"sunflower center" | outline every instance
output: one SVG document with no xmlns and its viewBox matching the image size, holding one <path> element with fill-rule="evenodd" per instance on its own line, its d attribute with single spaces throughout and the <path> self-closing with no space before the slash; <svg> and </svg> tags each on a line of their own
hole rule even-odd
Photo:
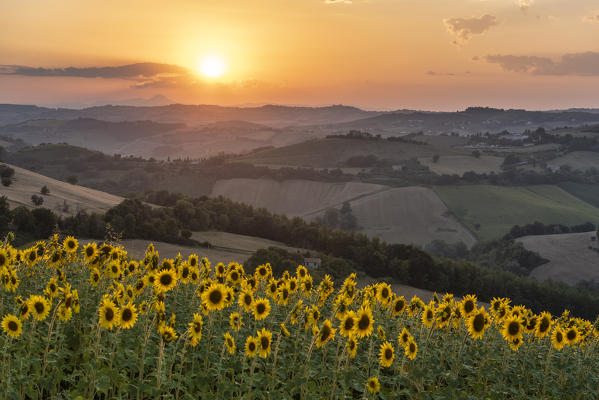
<svg viewBox="0 0 599 400">
<path fill-rule="evenodd" d="M 515 321 L 512 321 L 508 326 L 508 333 L 512 336 L 516 335 L 519 333 L 520 329 L 520 323 Z"/>
<path fill-rule="evenodd" d="M 251 352 L 255 351 L 256 347 L 255 343 L 252 341 L 253 342 L 249 342 L 248 347 L 250 351 Z"/>
<path fill-rule="evenodd" d="M 344 329 L 346 330 L 350 330 L 352 329 L 354 325 L 354 321 L 353 318 L 350 317 L 346 319 L 344 323 Z"/>
<path fill-rule="evenodd" d="M 383 298 L 387 298 L 389 294 L 388 290 L 386 287 L 382 289 L 381 293 Z"/>
<path fill-rule="evenodd" d="M 111 321 L 114 319 L 114 310 L 113 312 L 112 308 L 107 308 L 105 311 L 105 317 L 106 321 L 110 322 Z"/>
<path fill-rule="evenodd" d="M 320 337 L 321 341 L 326 341 L 330 335 L 331 332 L 329 327 L 328 325 L 324 325 L 321 331 L 321 333 Z"/>
<path fill-rule="evenodd" d="M 266 311 L 266 307 L 264 303 L 258 303 L 256 307 L 256 309 L 258 314 L 262 314 Z"/>
<path fill-rule="evenodd" d="M 94 251 L 92 247 L 88 247 L 87 249 L 86 247 L 86 254 L 89 258 L 90 257 L 93 255 Z"/>
<path fill-rule="evenodd" d="M 160 283 L 165 286 L 169 286 L 172 282 L 172 278 L 170 274 L 168 273 L 161 275 L 160 279 Z"/>
<path fill-rule="evenodd" d="M 390 348 L 386 349 L 384 354 L 386 359 L 391 359 L 393 356 L 393 352 Z"/>
<path fill-rule="evenodd" d="M 544 332 L 548 330 L 549 326 L 549 322 L 547 318 L 543 318 L 540 323 L 539 327 L 539 331 L 543 333 Z"/>
<path fill-rule="evenodd" d="M 14 320 L 13 322 L 12 320 L 8 322 L 8 327 L 10 331 L 18 331 L 18 325 Z"/>
<path fill-rule="evenodd" d="M 370 319 L 367 315 L 363 315 L 360 319 L 358 323 L 358 328 L 361 330 L 365 330 L 369 327 L 370 323 Z"/>
<path fill-rule="evenodd" d="M 39 301 L 34 304 L 34 307 L 37 313 L 40 314 L 44 312 L 45 308 L 45 306 L 43 302 L 42 302 Z"/>
<path fill-rule="evenodd" d="M 474 304 L 473 302 L 469 300 L 470 301 L 465 302 L 464 307 L 464 309 L 466 313 L 470 313 L 474 308 Z"/>
<path fill-rule="evenodd" d="M 395 305 L 395 311 L 398 312 L 402 310 L 404 306 L 404 303 L 401 301 L 397 301 Z"/>
<path fill-rule="evenodd" d="M 182 276 L 184 279 L 188 277 L 189 275 L 189 269 L 186 267 L 184 267 L 182 272 Z"/>
<path fill-rule="evenodd" d="M 231 275 L 231 280 L 236 281 L 237 281 L 239 277 L 237 272 L 232 272 Z"/>
<path fill-rule="evenodd" d="M 561 332 L 558 332 L 556 335 L 556 339 L 559 344 L 563 339 L 563 336 Z"/>
<path fill-rule="evenodd" d="M 121 318 L 121 319 L 123 322 L 127 322 L 131 321 L 133 314 L 131 309 L 127 308 L 125 308 L 122 313 Z"/>
<path fill-rule="evenodd" d="M 569 330 L 567 333 L 567 339 L 570 341 L 574 340 L 576 338 L 577 334 L 575 330 Z"/>
<path fill-rule="evenodd" d="M 472 325 L 475 332 L 481 332 L 484 328 L 485 323 L 485 319 L 483 314 L 478 314 L 474 317 Z"/>
<path fill-rule="evenodd" d="M 414 343 L 410 343 L 409 348 L 410 352 L 415 352 L 416 350 L 415 344 Z"/>
<path fill-rule="evenodd" d="M 262 337 L 260 340 L 261 345 L 263 349 L 267 349 L 269 346 L 270 342 L 268 338 L 266 337 Z"/>
<path fill-rule="evenodd" d="M 219 304 L 221 301 L 223 297 L 222 292 L 221 294 L 220 290 L 213 290 L 209 295 L 209 299 L 212 304 Z"/>
</svg>

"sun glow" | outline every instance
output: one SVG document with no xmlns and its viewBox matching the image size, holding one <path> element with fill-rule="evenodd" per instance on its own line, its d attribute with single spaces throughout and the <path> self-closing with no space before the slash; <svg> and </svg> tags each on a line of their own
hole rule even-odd
<svg viewBox="0 0 599 400">
<path fill-rule="evenodd" d="M 209 78 L 218 78 L 222 76 L 227 70 L 227 66 L 223 58 L 217 55 L 210 55 L 201 58 L 197 64 L 197 69 L 204 77 Z"/>
</svg>

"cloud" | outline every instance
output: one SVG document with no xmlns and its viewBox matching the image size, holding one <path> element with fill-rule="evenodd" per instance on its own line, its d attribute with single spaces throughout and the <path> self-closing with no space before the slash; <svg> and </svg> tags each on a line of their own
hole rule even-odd
<svg viewBox="0 0 599 400">
<path fill-rule="evenodd" d="M 474 35 L 481 34 L 498 24 L 497 17 L 486 14 L 480 17 L 460 18 L 452 18 L 444 19 L 443 21 L 448 31 L 456 37 L 455 44 L 459 44 L 461 42 L 466 42 Z"/>
<path fill-rule="evenodd" d="M 527 56 L 505 55 L 488 55 L 484 58 L 487 62 L 497 64 L 505 71 L 528 73 L 534 75 L 562 75 L 585 76 L 599 76 L 599 53 L 595 52 L 586 52 L 582 53 L 572 53 L 563 55 L 559 60 L 553 60 L 547 57 Z"/>
<path fill-rule="evenodd" d="M 522 11 L 525 11 L 533 5 L 535 0 L 516 0 L 516 2 Z"/>
<path fill-rule="evenodd" d="M 73 77 L 96 78 L 144 79 L 166 74 L 173 75 L 188 75 L 189 71 L 186 68 L 175 65 L 155 63 L 137 63 L 128 65 L 118 66 L 86 67 L 80 68 L 76 67 L 56 68 L 38 68 L 27 66 L 20 66 L 0 65 L 0 75 L 15 75 L 45 77 Z"/>
<path fill-rule="evenodd" d="M 595 11 L 592 15 L 586 16 L 583 17 L 583 21 L 588 22 L 592 22 L 599 23 L 599 11 Z"/>
<path fill-rule="evenodd" d="M 352 4 L 352 0 L 324 0 L 324 3 L 327 4 Z"/>
</svg>

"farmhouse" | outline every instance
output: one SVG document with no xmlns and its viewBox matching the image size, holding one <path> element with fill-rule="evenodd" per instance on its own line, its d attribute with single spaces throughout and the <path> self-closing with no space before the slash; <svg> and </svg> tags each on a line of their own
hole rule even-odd
<svg viewBox="0 0 599 400">
<path fill-rule="evenodd" d="M 320 258 L 304 258 L 304 266 L 308 269 L 319 269 L 321 265 L 321 261 L 322 262 Z"/>
</svg>

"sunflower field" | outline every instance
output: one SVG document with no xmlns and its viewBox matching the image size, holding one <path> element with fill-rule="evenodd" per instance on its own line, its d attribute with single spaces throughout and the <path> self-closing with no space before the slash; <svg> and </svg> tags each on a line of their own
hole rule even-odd
<svg viewBox="0 0 599 400">
<path fill-rule="evenodd" d="M 0 243 L 0 271 L 1 360 L 0 397 L 10 399 L 199 399 L 462 399 L 566 399 L 598 399 L 599 375 L 598 341 L 599 323 L 572 317 L 566 309 L 560 317 L 544 312 L 538 314 L 505 298 L 494 298 L 486 310 L 472 294 L 459 299 L 449 294 L 434 297 L 428 304 L 417 298 L 406 299 L 384 282 L 359 289 L 354 273 L 336 286 L 328 276 L 316 283 L 303 265 L 276 278 L 269 264 L 258 266 L 255 271 L 245 271 L 240 263 L 215 264 L 194 254 L 163 260 L 151 244 L 140 261 L 128 257 L 126 249 L 114 243 L 80 245 L 74 237 L 54 237 L 23 250 L 12 248 L 8 238 Z"/>
</svg>

